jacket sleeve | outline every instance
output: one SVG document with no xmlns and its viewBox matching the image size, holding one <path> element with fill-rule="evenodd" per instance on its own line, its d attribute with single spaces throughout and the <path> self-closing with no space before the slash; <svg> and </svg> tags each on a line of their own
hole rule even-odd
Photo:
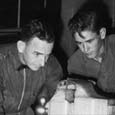
<svg viewBox="0 0 115 115">
<path fill-rule="evenodd" d="M 4 112 L 3 101 L 3 91 L 4 87 L 3 86 L 3 75 L 2 64 L 2 60 L 3 62 L 1 55 L 0 56 L 0 67 L 1 65 L 0 70 L 0 113 Z"/>
<path fill-rule="evenodd" d="M 42 92 L 41 90 L 40 94 L 38 98 L 43 97 L 47 98 L 46 99 L 46 101 L 49 101 L 54 94 L 56 90 L 57 86 L 57 85 L 62 78 L 63 77 L 63 73 L 61 65 L 59 63 L 56 58 L 52 56 L 53 57 L 49 58 L 46 69 L 46 81 L 43 87 L 42 88 Z"/>
</svg>

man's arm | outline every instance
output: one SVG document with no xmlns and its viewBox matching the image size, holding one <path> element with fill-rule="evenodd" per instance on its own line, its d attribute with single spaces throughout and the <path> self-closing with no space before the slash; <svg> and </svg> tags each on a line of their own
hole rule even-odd
<svg viewBox="0 0 115 115">
<path fill-rule="evenodd" d="M 0 115 L 2 115 L 2 113 L 6 112 L 4 111 L 3 100 L 4 100 L 3 97 L 3 90 L 0 86 Z M 0 85 L 1 85 L 1 84 L 0 83 Z M 3 115 L 4 115 L 4 114 L 3 113 Z"/>
</svg>

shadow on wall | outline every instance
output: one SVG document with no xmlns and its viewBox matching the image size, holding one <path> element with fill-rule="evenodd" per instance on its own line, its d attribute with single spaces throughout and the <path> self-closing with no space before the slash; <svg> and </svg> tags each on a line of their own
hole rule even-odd
<svg viewBox="0 0 115 115">
<path fill-rule="evenodd" d="M 60 13 L 61 15 L 61 0 L 50 0 L 49 4 L 48 2 L 47 5 L 47 6 L 45 10 L 45 15 L 47 20 L 50 24 L 50 26 L 51 24 L 55 35 L 56 41 L 55 43 L 53 52 L 54 54 L 57 58 L 62 66 L 64 73 L 65 75 L 67 72 L 66 68 L 67 66 L 67 56 L 64 51 L 62 47 L 61 46 L 61 38 L 63 30 L 63 25 L 61 17 Z"/>
</svg>

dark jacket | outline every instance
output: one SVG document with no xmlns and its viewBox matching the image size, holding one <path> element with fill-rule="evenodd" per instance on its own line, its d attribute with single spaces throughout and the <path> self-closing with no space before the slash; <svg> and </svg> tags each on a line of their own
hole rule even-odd
<svg viewBox="0 0 115 115">
<path fill-rule="evenodd" d="M 52 55 L 49 57 L 48 61 L 45 66 L 45 67 L 40 68 L 38 71 L 33 71 L 31 70 L 27 67 L 21 69 L 21 63 L 19 59 L 16 44 L 15 44 L 5 47 L 1 47 L 0 50 L 0 115 L 10 115 L 17 115 L 12 113 L 24 112 L 29 106 L 30 106 L 34 103 L 37 98 L 38 100 L 41 96 L 45 96 L 48 102 L 53 95 L 56 89 L 58 83 L 61 79 L 63 74 L 62 73 L 62 69 L 56 58 Z M 20 115 L 26 115 L 26 113 L 22 114 Z"/>
<path fill-rule="evenodd" d="M 102 56 L 102 62 L 100 63 L 92 59 L 87 58 L 80 50 L 78 50 L 72 55 L 68 61 L 68 72 L 71 73 L 79 74 L 84 76 L 85 77 L 92 77 L 97 79 L 97 84 L 103 91 L 111 93 L 115 93 L 115 35 L 111 35 L 106 38 L 105 39 L 105 50 Z"/>
</svg>

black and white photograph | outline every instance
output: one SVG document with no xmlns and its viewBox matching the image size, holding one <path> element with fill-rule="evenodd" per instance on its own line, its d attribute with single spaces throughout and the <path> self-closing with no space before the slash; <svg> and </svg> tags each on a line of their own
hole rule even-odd
<svg viewBox="0 0 115 115">
<path fill-rule="evenodd" d="M 115 115 L 115 0 L 0 0 L 0 115 Z"/>
</svg>

